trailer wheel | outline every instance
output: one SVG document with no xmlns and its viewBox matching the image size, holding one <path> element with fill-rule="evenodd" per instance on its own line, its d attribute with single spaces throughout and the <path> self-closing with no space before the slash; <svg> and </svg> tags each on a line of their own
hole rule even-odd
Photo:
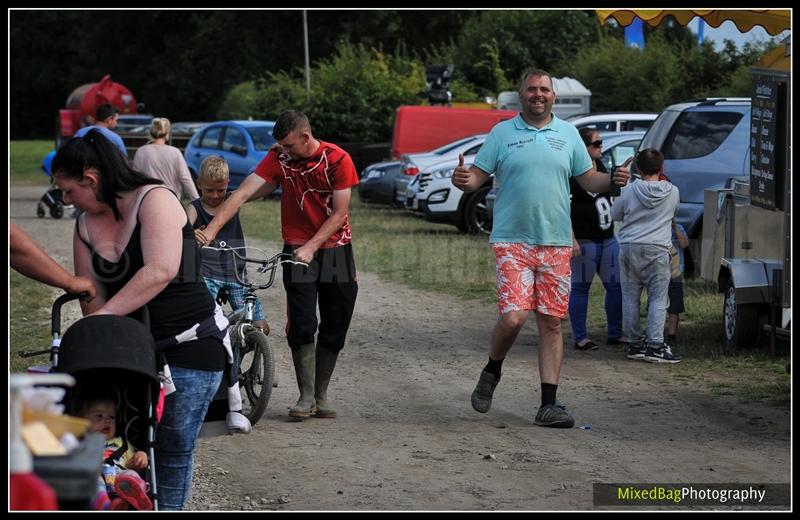
<svg viewBox="0 0 800 520">
<path fill-rule="evenodd" d="M 734 285 L 730 285 L 726 293 L 723 307 L 725 343 L 726 351 L 732 353 L 744 348 L 750 348 L 755 347 L 759 331 L 759 309 L 757 304 L 737 304 Z"/>
</svg>

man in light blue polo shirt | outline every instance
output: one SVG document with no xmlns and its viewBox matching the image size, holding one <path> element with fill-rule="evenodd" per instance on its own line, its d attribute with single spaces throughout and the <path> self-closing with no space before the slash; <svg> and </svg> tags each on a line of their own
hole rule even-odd
<svg viewBox="0 0 800 520">
<path fill-rule="evenodd" d="M 83 137 L 90 130 L 96 128 L 116 146 L 122 152 L 123 156 L 128 157 L 127 149 L 122 139 L 117 133 L 113 132 L 113 128 L 117 127 L 119 110 L 114 105 L 106 103 L 99 106 L 96 113 L 96 124 L 80 128 L 74 135 L 74 137 Z"/>
<path fill-rule="evenodd" d="M 494 390 L 500 379 L 502 363 L 531 311 L 535 311 L 539 333 L 538 355 L 542 394 L 542 401 L 534 420 L 536 425 L 568 428 L 574 426 L 574 420 L 565 407 L 555 400 L 563 354 L 561 322 L 567 314 L 570 285 L 570 261 L 572 250 L 569 177 L 574 177 L 583 189 L 593 192 L 608 191 L 609 176 L 595 171 L 585 146 L 576 128 L 551 114 L 555 96 L 550 73 L 536 69 L 524 73 L 519 92 L 522 112 L 513 119 L 499 123 L 493 128 L 471 167 L 464 167 L 463 156 L 452 177 L 452 184 L 466 192 L 474 191 L 484 184 L 491 174 L 496 175 L 499 186 L 494 208 L 493 229 L 490 239 L 497 261 L 497 289 L 500 316 L 493 330 L 488 363 L 482 372 L 471 399 L 473 408 L 482 414 L 489 410 Z M 629 172 L 623 168 L 615 171 L 612 181 L 621 187 L 627 183 Z"/>
</svg>

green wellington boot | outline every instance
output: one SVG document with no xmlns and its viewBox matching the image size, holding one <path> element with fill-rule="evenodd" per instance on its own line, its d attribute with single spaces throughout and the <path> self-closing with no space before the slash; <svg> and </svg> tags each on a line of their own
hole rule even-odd
<svg viewBox="0 0 800 520">
<path fill-rule="evenodd" d="M 300 420 L 306 419 L 316 411 L 316 406 L 314 398 L 315 384 L 315 347 L 314 343 L 310 343 L 291 349 L 292 357 L 298 385 L 300 392 L 300 397 L 295 406 L 290 409 L 289 416 L 291 419 Z"/>
<path fill-rule="evenodd" d="M 318 418 L 336 418 L 336 411 L 328 406 L 327 399 L 327 388 L 338 357 L 338 353 L 334 353 L 329 349 L 322 347 L 318 347 L 316 351 L 316 368 L 315 391 L 315 397 L 317 408 L 315 415 Z"/>
</svg>

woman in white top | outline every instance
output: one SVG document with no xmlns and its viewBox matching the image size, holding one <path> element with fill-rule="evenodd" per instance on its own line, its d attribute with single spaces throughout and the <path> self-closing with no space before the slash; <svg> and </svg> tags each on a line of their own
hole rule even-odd
<svg viewBox="0 0 800 520">
<path fill-rule="evenodd" d="M 133 168 L 151 177 L 159 179 L 180 197 L 182 193 L 191 201 L 200 197 L 183 156 L 179 149 L 167 144 L 171 127 L 169 119 L 163 118 L 154 118 L 151 124 L 150 133 L 152 140 L 146 145 L 136 150 L 133 162 Z"/>
</svg>

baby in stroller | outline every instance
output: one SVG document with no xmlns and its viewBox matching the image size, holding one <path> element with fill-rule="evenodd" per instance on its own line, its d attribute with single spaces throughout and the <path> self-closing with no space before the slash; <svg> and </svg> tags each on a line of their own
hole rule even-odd
<svg viewBox="0 0 800 520">
<path fill-rule="evenodd" d="M 103 433 L 106 440 L 104 455 L 103 476 L 109 479 L 98 483 L 98 494 L 93 505 L 95 509 L 158 509 L 153 440 L 158 419 L 160 384 L 156 368 L 155 344 L 147 327 L 129 317 L 103 315 L 86 317 L 75 322 L 61 338 L 59 355 L 55 371 L 68 373 L 75 378 L 76 384 L 67 393 L 65 403 L 70 414 L 89 418 L 92 431 Z M 100 488 L 115 500 L 103 499 Z M 128 446 L 136 446 L 144 451 L 138 452 Z M 144 471 L 144 479 L 135 470 Z"/>
<path fill-rule="evenodd" d="M 76 405 L 76 413 L 90 421 L 90 431 L 101 433 L 106 439 L 103 457 L 103 473 L 98 485 L 98 492 L 93 502 L 93 510 L 110 510 L 153 510 L 153 504 L 147 493 L 147 485 L 137 471 L 144 471 L 149 463 L 146 452 L 136 450 L 121 436 L 117 436 L 116 415 L 117 406 L 114 400 L 109 396 L 98 395 Z"/>
</svg>

